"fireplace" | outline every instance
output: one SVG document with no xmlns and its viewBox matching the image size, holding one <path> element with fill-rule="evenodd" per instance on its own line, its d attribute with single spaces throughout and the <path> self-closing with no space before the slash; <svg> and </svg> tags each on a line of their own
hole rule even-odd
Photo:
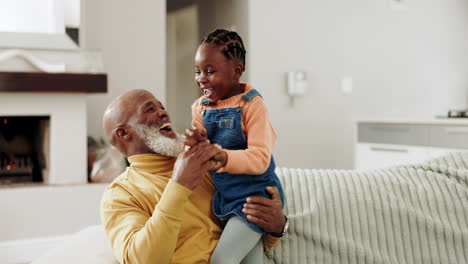
<svg viewBox="0 0 468 264">
<path fill-rule="evenodd" d="M 30 56 L 16 56 L 0 62 L 0 174 L 2 182 L 40 182 L 45 187 L 49 185 L 71 185 L 87 183 L 87 142 L 86 105 L 89 94 L 107 92 L 107 75 L 99 72 L 103 69 L 96 66 L 101 54 L 97 51 L 75 50 L 48 50 L 22 49 L 21 52 Z M 60 73 L 53 73 L 41 72 L 35 63 L 39 61 L 46 64 L 65 65 L 66 72 Z M 5 131 L 1 129 L 18 122 L 27 124 L 21 124 L 15 129 L 8 127 Z M 0 47 L 0 54 L 10 51 Z M 29 57 L 34 58 L 34 64 Z"/>
<path fill-rule="evenodd" d="M 0 184 L 29 183 L 38 183 L 43 182 L 48 177 L 49 143 L 49 129 L 50 120 L 49 116 L 0 116 Z"/>
</svg>

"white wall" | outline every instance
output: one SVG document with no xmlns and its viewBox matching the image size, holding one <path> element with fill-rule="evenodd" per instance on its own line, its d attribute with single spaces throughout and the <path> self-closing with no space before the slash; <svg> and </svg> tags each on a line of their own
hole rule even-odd
<svg viewBox="0 0 468 264">
<path fill-rule="evenodd" d="M 444 0 L 408 1 L 408 9 L 404 11 L 391 10 L 387 1 L 362 0 L 358 1 L 333 1 L 301 0 L 279 1 L 256 0 L 249 2 L 249 46 L 247 67 L 251 81 L 263 94 L 279 137 L 275 150 L 278 165 L 292 167 L 352 168 L 354 135 L 353 120 L 363 118 L 432 118 L 436 115 L 443 114 L 450 108 L 467 108 L 468 69 L 468 0 Z M 310 89 L 307 95 L 296 100 L 294 107 L 290 106 L 285 90 L 285 71 L 302 70 L 307 72 L 310 83 Z M 354 79 L 354 92 L 346 96 L 340 92 L 341 77 L 350 76 Z"/>
<path fill-rule="evenodd" d="M 165 104 L 166 98 L 165 80 L 166 72 L 165 48 L 166 30 L 166 2 L 149 0 L 135 1 L 111 0 L 82 0 L 82 12 L 80 42 L 84 48 L 96 48 L 102 50 L 104 69 L 108 75 L 108 93 L 104 95 L 88 95 L 88 133 L 96 137 L 102 136 L 102 115 L 107 105 L 115 98 L 126 91 L 133 89 L 146 89 L 152 92 Z"/>
</svg>

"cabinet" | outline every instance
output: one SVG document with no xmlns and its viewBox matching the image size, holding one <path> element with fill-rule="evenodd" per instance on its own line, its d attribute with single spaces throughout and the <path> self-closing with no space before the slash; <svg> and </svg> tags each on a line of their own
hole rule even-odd
<svg viewBox="0 0 468 264">
<path fill-rule="evenodd" d="M 444 120 L 422 121 L 357 121 L 357 136 L 355 148 L 355 169 L 372 169 L 386 167 L 399 164 L 412 163 L 420 162 L 455 151 L 468 151 L 468 120 L 462 119 L 442 119 Z"/>
</svg>

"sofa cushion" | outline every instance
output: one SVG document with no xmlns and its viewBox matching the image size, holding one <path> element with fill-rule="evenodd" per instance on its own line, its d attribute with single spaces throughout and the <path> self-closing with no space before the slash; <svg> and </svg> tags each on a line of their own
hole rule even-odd
<svg viewBox="0 0 468 264">
<path fill-rule="evenodd" d="M 288 232 L 280 243 L 267 254 L 266 263 L 468 263 L 468 202 L 468 153 L 453 153 L 427 162 L 367 171 L 346 170 L 322 170 L 281 168 L 276 171 L 282 182 L 286 199 L 285 204 L 285 212 L 290 220 L 290 227 Z"/>
<path fill-rule="evenodd" d="M 63 244 L 49 251 L 31 263 L 32 264 L 61 264 L 65 263 L 70 264 L 84 264 L 82 263 L 91 264 L 118 264 L 112 253 L 110 246 L 106 239 L 102 225 L 97 225 L 88 227 L 78 232 L 65 240 Z"/>
</svg>

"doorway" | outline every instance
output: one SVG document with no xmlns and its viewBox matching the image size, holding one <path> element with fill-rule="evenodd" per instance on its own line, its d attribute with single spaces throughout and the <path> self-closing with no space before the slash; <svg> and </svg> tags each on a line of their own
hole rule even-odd
<svg viewBox="0 0 468 264">
<path fill-rule="evenodd" d="M 167 92 L 167 106 L 171 114 L 172 123 L 177 131 L 182 132 L 191 125 L 191 106 L 195 100 L 201 96 L 201 92 L 196 86 L 194 79 L 194 55 L 203 36 L 217 28 L 223 28 L 233 30 L 237 32 L 241 35 L 248 51 L 248 0 L 166 0 L 167 12 Z M 248 80 L 248 67 L 241 80 L 242 81 Z"/>
<path fill-rule="evenodd" d="M 177 9 L 167 13 L 167 94 L 167 106 L 171 114 L 172 123 L 177 131 L 182 132 L 191 125 L 191 106 L 196 99 L 200 96 L 199 92 L 194 81 L 194 56 L 199 42 L 198 23 L 198 12 L 196 3 Z"/>
</svg>

